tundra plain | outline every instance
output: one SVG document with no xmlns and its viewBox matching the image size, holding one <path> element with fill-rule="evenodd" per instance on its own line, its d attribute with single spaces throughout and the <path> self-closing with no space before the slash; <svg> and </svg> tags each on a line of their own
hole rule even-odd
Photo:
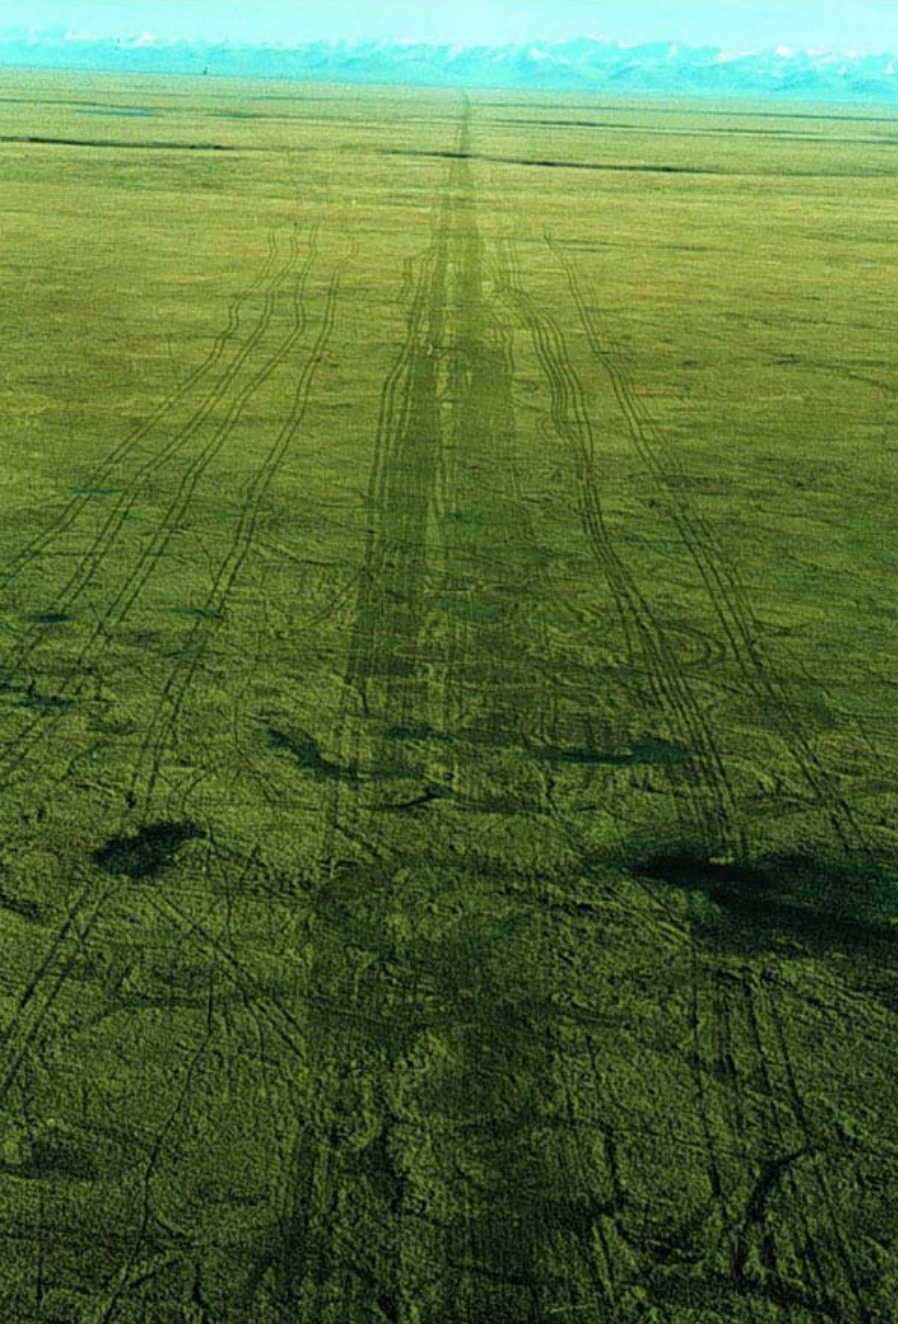
<svg viewBox="0 0 898 1324">
<path fill-rule="evenodd" d="M 884 113 L 321 87 L 276 83 L 0 75 L 0 1014 L 0 1318 L 54 1324 L 894 1324 L 898 1291 L 898 862 L 896 525 L 898 125 Z"/>
</svg>

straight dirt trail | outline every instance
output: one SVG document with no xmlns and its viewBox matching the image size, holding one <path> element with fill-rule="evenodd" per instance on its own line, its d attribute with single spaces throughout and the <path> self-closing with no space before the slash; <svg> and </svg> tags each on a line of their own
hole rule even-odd
<svg viewBox="0 0 898 1324">
<path fill-rule="evenodd" d="M 468 106 L 434 217 L 432 244 L 408 274 L 407 338 L 384 385 L 368 501 L 370 532 L 349 655 L 339 761 L 345 775 L 333 777 L 327 856 L 313 906 L 316 943 L 308 1027 L 314 1096 L 299 1113 L 291 1158 L 282 1177 L 283 1201 L 275 1247 L 260 1262 L 248 1288 L 252 1298 L 322 1324 L 364 1317 L 367 1301 L 389 1319 L 537 1321 L 558 1295 L 563 1253 L 582 1317 L 599 1321 L 614 1292 L 604 1229 L 583 1219 L 581 1209 L 608 1193 L 609 1173 L 583 1156 L 579 1124 L 556 1098 L 565 1033 L 542 972 L 552 965 L 551 937 L 539 908 L 539 881 L 529 865 L 500 862 L 532 855 L 534 824 L 550 817 L 544 767 L 527 752 L 545 724 L 550 680 L 541 632 L 529 622 L 525 603 L 533 585 L 533 533 L 520 498 L 512 389 L 513 359 L 509 327 L 491 306 L 470 153 L 471 112 Z M 527 892 L 526 913 L 515 915 L 519 891 Z"/>
</svg>

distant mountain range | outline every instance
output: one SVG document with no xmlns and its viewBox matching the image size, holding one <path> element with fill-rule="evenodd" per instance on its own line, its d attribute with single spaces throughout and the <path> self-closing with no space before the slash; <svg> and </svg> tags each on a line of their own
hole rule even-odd
<svg viewBox="0 0 898 1324">
<path fill-rule="evenodd" d="M 559 43 L 497 46 L 449 46 L 408 41 L 320 42 L 298 45 L 187 43 L 162 40 L 147 32 L 121 41 L 56 28 L 0 32 L 0 68 L 29 66 L 126 72 L 228 75 L 342 82 L 483 87 L 629 95 L 747 97 L 769 97 L 827 101 L 855 101 L 898 104 L 898 56 L 787 49 L 742 53 L 664 43 L 627 46 L 591 37 Z"/>
</svg>

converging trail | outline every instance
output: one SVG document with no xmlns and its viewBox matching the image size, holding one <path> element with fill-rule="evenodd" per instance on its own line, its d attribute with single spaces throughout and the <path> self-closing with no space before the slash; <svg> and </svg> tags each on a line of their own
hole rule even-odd
<svg viewBox="0 0 898 1324">
<path fill-rule="evenodd" d="M 338 1324 L 373 1301 L 386 1319 L 537 1321 L 562 1289 L 557 1238 L 568 1247 L 566 1298 L 597 1322 L 614 1292 L 604 1229 L 576 1213 L 609 1178 L 580 1154 L 577 1120 L 555 1102 L 564 1038 L 544 975 L 553 962 L 533 874 L 535 824 L 551 815 L 543 766 L 527 753 L 546 723 L 548 677 L 545 640 L 526 613 L 533 534 L 517 486 L 510 327 L 490 307 L 472 171 L 465 154 L 470 135 L 470 107 L 465 107 L 459 142 L 434 216 L 432 245 L 407 274 L 407 336 L 383 390 L 368 499 L 370 531 L 347 669 L 339 763 L 345 772 L 332 778 L 328 853 L 313 903 L 318 941 L 310 982 L 311 1097 L 299 1109 L 293 1152 L 285 1177 L 277 1246 L 258 1267 L 250 1292 L 317 1324 Z M 529 895 L 527 920 L 501 921 L 517 889 Z M 529 955 L 526 969 L 516 968 L 518 924 Z M 476 1184 L 457 1177 L 460 1170 L 486 1164 Z M 332 1129 L 337 1117 L 357 1119 L 339 1138 Z"/>
</svg>

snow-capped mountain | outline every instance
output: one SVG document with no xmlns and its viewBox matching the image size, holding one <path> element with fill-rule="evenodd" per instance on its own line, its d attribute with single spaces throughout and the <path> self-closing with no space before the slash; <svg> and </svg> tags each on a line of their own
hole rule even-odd
<svg viewBox="0 0 898 1324">
<path fill-rule="evenodd" d="M 819 100 L 858 100 L 898 104 L 898 56 L 787 49 L 753 52 L 726 52 L 714 47 L 691 47 L 664 42 L 627 46 L 592 36 L 560 43 L 495 46 L 449 46 L 408 41 L 318 42 L 293 46 L 286 44 L 183 43 L 163 40 L 145 32 L 126 39 L 112 40 L 60 28 L 0 32 L 0 68 L 31 66 L 92 70 L 210 74 L 411 85 L 470 86 L 647 95 L 771 96 Z"/>
</svg>

